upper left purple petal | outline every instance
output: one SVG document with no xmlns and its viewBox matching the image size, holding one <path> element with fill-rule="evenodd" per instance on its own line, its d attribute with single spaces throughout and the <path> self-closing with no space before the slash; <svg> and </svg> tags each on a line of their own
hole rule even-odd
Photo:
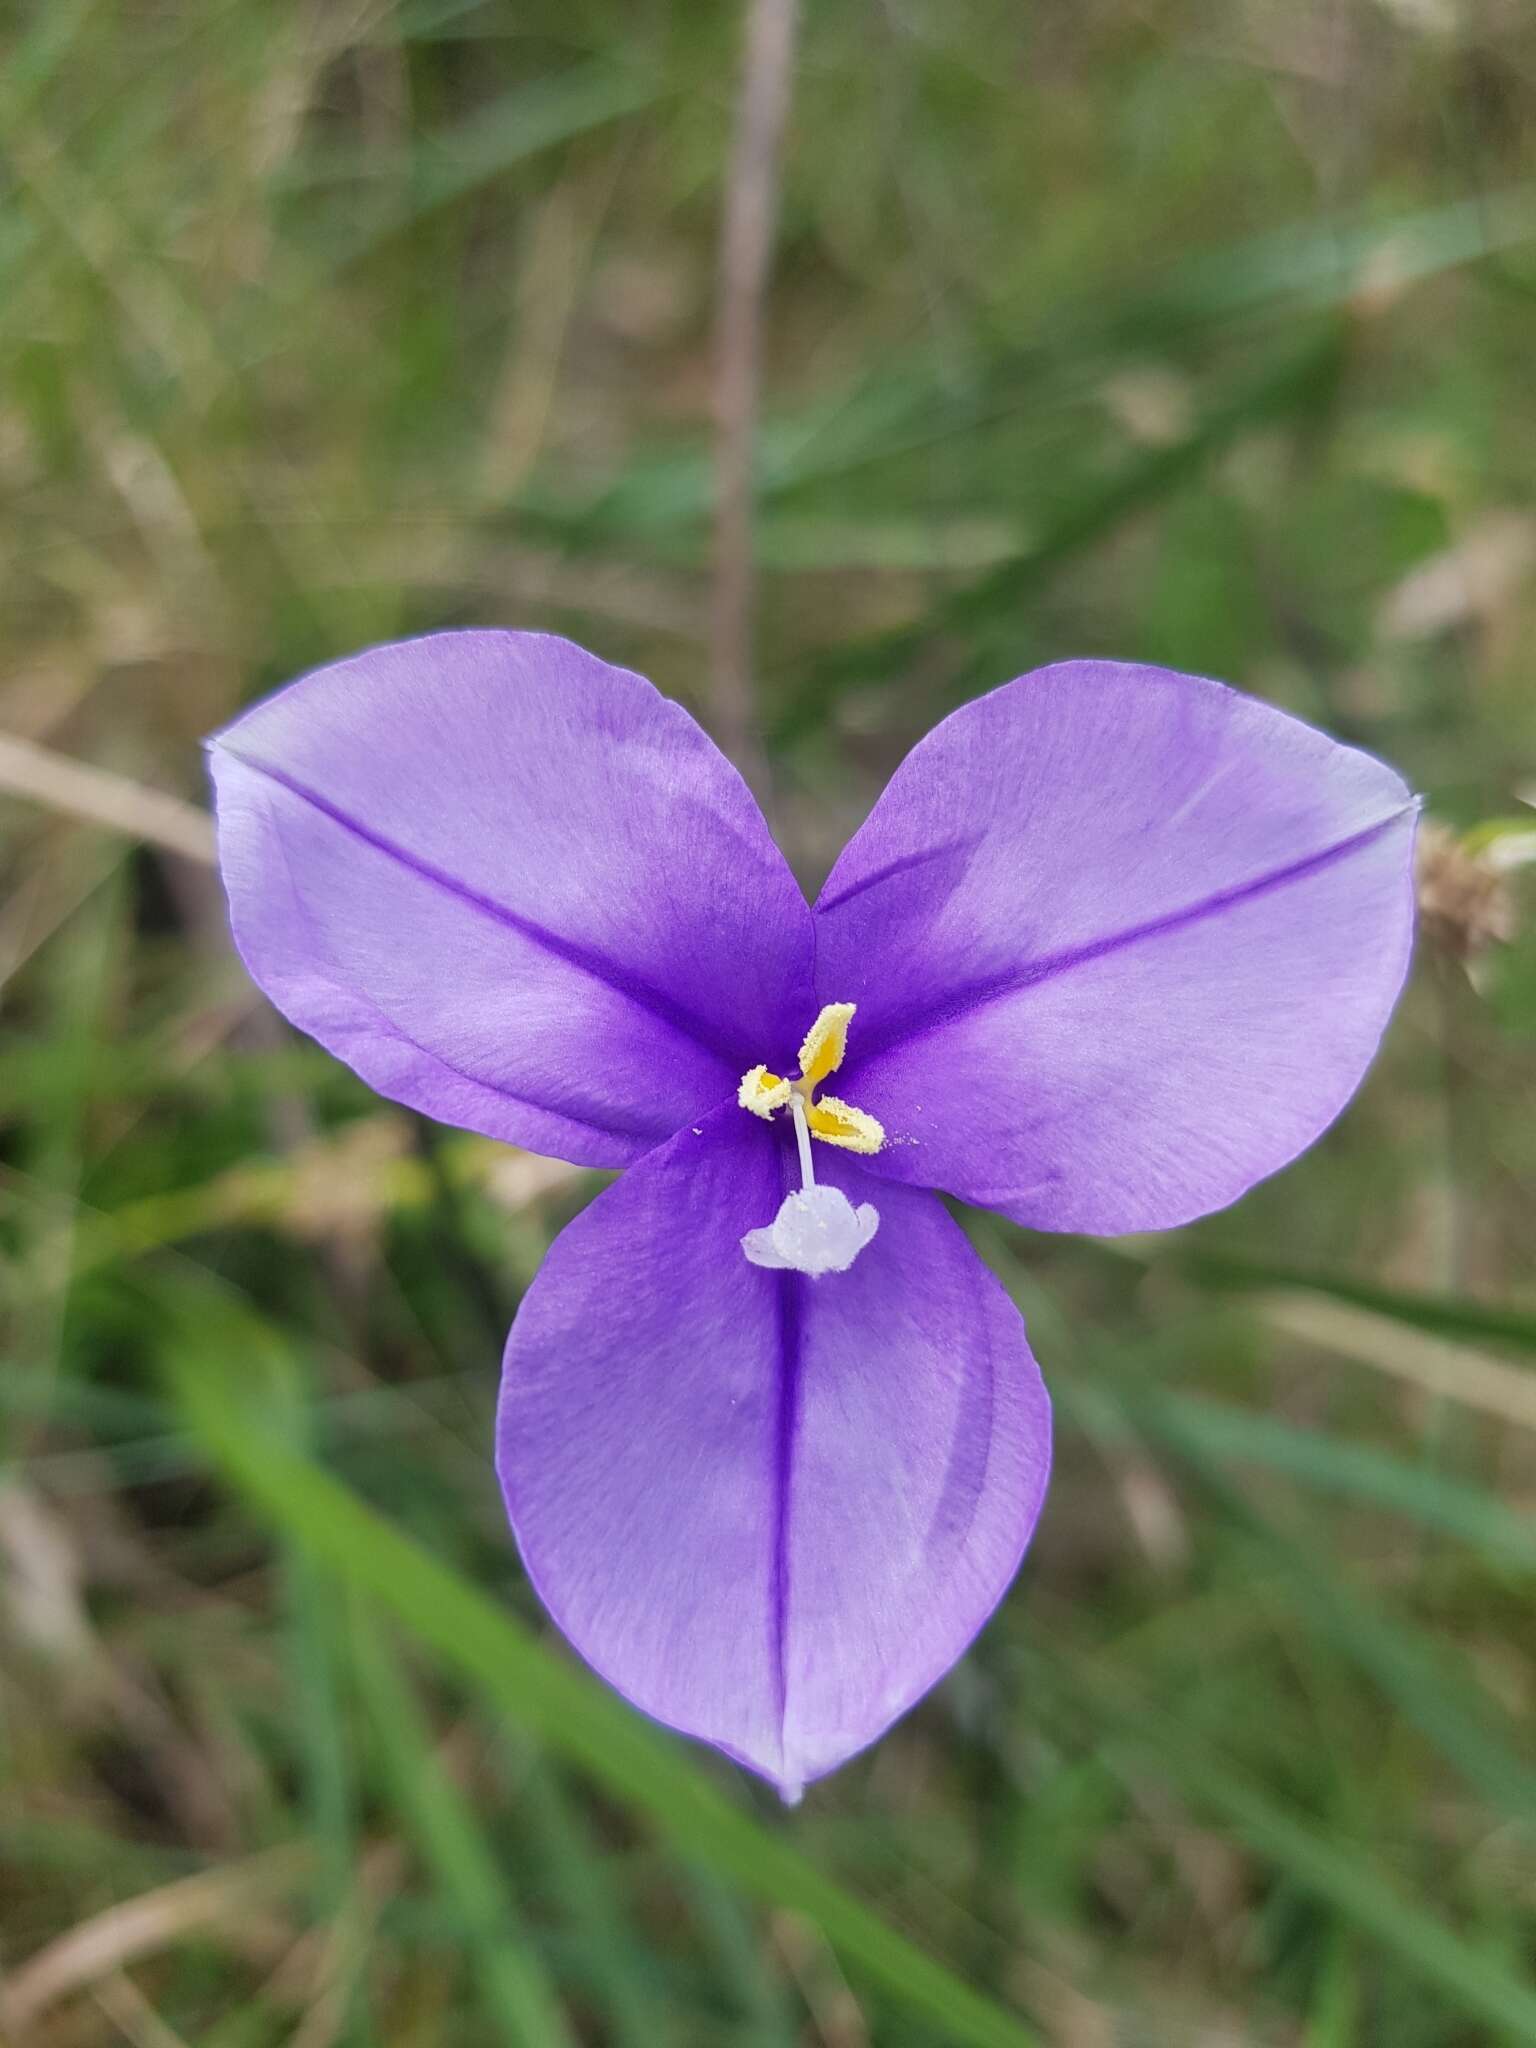
<svg viewBox="0 0 1536 2048">
<path fill-rule="evenodd" d="M 584 1164 L 624 1166 L 734 1089 L 743 1068 L 796 1040 L 811 1002 L 811 913 L 742 779 L 683 709 L 632 672 L 610 667 L 558 637 L 470 630 L 384 646 L 317 671 L 257 705 L 211 742 L 221 861 L 237 944 L 250 972 L 278 1007 L 381 1092 L 441 1120 Z"/>
</svg>

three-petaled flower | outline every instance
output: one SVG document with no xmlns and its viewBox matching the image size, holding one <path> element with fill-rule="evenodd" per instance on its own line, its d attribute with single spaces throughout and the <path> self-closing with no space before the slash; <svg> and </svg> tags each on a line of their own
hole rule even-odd
<svg viewBox="0 0 1536 2048">
<path fill-rule="evenodd" d="M 498 1424 L 499 1475 L 529 1574 L 556 1622 L 593 1666 L 641 1708 L 759 1770 L 790 1796 L 870 1742 L 949 1668 L 1006 1590 L 1031 1535 L 1048 1477 L 1050 1410 L 1020 1317 L 933 1190 L 1042 1229 L 1112 1233 L 1169 1227 L 1227 1204 L 1316 1139 L 1354 1091 L 1379 1041 L 1409 959 L 1414 802 L 1383 764 L 1220 684 L 1145 667 L 1073 662 L 1028 675 L 958 710 L 915 746 L 809 906 L 741 779 L 688 715 L 642 680 L 553 637 L 474 630 L 383 647 L 314 673 L 253 708 L 212 742 L 221 854 L 240 953 L 276 1006 L 385 1094 L 441 1120 L 588 1166 L 629 1169 L 559 1236 L 526 1297 L 508 1343 Z"/>
</svg>

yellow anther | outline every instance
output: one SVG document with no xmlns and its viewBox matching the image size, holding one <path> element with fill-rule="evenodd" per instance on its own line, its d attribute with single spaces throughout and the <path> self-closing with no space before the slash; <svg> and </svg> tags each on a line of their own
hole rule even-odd
<svg viewBox="0 0 1536 2048">
<path fill-rule="evenodd" d="M 824 1005 L 807 1034 L 800 1050 L 800 1076 L 794 1082 L 769 1072 L 764 1065 L 756 1066 L 743 1076 L 738 1092 L 739 1106 L 768 1120 L 797 1095 L 805 1107 L 805 1122 L 811 1134 L 829 1144 L 863 1154 L 879 1153 L 886 1139 L 883 1127 L 873 1116 L 835 1098 L 814 1099 L 817 1086 L 841 1066 L 847 1050 L 849 1025 L 857 1007 L 850 1002 Z"/>
<path fill-rule="evenodd" d="M 788 1104 L 792 1090 L 790 1081 L 769 1072 L 764 1065 L 757 1065 L 743 1076 L 738 1091 L 738 1102 L 741 1107 L 769 1121 L 775 1111 Z"/>
<path fill-rule="evenodd" d="M 846 1052 L 849 1025 L 857 1006 L 851 1003 L 837 1003 L 824 1006 L 806 1035 L 799 1054 L 801 1092 L 811 1090 L 840 1067 Z"/>
<path fill-rule="evenodd" d="M 807 1121 L 812 1134 L 829 1144 L 863 1154 L 879 1153 L 884 1143 L 885 1133 L 879 1121 L 871 1115 L 834 1097 L 824 1096 L 807 1106 Z"/>
</svg>

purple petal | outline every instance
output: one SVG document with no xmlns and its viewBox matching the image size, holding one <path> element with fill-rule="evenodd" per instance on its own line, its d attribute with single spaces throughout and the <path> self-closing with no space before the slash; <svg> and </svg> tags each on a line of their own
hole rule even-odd
<svg viewBox="0 0 1536 2048">
<path fill-rule="evenodd" d="M 222 862 L 237 943 L 251 973 L 281 1010 L 385 1094 L 443 1120 L 586 1164 L 623 1165 L 734 1090 L 744 1068 L 794 1044 L 812 1002 L 810 913 L 745 784 L 688 715 L 640 678 L 547 635 L 488 631 L 445 634 L 376 649 L 314 673 L 256 706 L 211 743 Z"/>
<path fill-rule="evenodd" d="M 1405 974 L 1411 943 L 1414 800 L 1392 769 L 1267 706 L 1204 679 L 1108 663 L 1068 663 L 1024 677 L 956 712 L 913 750 L 834 869 L 816 909 L 820 997 L 860 1003 L 838 1092 L 881 1119 L 892 1141 L 872 1170 L 949 1191 L 1035 1227 L 1106 1233 L 1171 1226 L 1226 1204 L 1309 1145 L 1348 1102 L 1375 1051 Z"/>
<path fill-rule="evenodd" d="M 643 1710 L 724 1750 L 776 1782 L 788 1797 L 871 1741 L 950 1667 L 1008 1586 L 1038 1514 L 1049 1464 L 1049 1406 L 1016 1309 L 931 1194 L 869 1181 L 852 1160 L 824 1152 L 816 1162 L 856 1203 L 874 1194 L 880 1229 L 849 1271 L 814 1280 L 749 1264 L 739 1239 L 775 1217 L 794 1150 L 785 1131 L 765 1129 L 731 1105 L 654 1153 L 601 1195 L 559 1238 L 527 1295 L 508 1345 L 498 1428 L 498 1468 L 528 1571 L 554 1619 L 596 1669 Z"/>
</svg>

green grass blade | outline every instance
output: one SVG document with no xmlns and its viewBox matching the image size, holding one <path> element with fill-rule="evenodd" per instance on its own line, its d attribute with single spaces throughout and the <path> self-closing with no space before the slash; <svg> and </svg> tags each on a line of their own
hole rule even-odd
<svg viewBox="0 0 1536 2048">
<path fill-rule="evenodd" d="M 25 31 L 7 52 L 8 108 L 13 111 L 23 111 L 48 84 L 66 62 L 80 34 L 98 4 L 98 0 L 57 0 L 57 4 L 35 11 Z"/>
<path fill-rule="evenodd" d="M 1469 1784 L 1508 1813 L 1536 1819 L 1536 1773 L 1515 1748 L 1505 1721 L 1490 1698 L 1439 1654 L 1405 1615 L 1384 1608 L 1340 1581 L 1327 1556 L 1295 1529 L 1273 1525 L 1226 1472 L 1216 1451 L 1184 1428 L 1179 1409 L 1153 1386 L 1117 1389 L 1128 1421 L 1182 1460 L 1235 1532 L 1241 1530 L 1290 1588 L 1292 1602 L 1318 1636 L 1330 1637 Z M 1064 1402 L 1070 1413 L 1076 1390 Z"/>
<path fill-rule="evenodd" d="M 769 1966 L 756 1931 L 738 1898 L 702 1871 L 696 1872 L 690 1890 L 696 1918 L 704 1936 L 720 1960 L 722 1969 L 732 1983 L 744 2013 L 743 2048 L 793 2048 L 801 2037 L 788 1991 Z"/>
<path fill-rule="evenodd" d="M 1312 409 L 1332 387 L 1340 361 L 1341 331 L 1332 321 L 1304 347 L 1247 384 L 1178 441 L 1140 454 L 1062 510 L 1024 553 L 1006 559 L 945 596 L 915 623 L 847 644 L 808 669 L 806 683 L 787 696 L 770 736 L 778 746 L 795 742 L 824 724 L 840 692 L 876 677 L 890 677 L 936 634 L 951 630 L 970 635 L 1005 613 L 1011 615 L 1062 566 L 1116 531 L 1132 515 L 1175 492 L 1241 433 Z"/>
<path fill-rule="evenodd" d="M 576 1937 L 592 2001 L 603 2010 L 614 2048 L 654 2048 L 668 2038 L 660 1991 L 652 1988 L 659 1974 L 656 1962 L 629 1922 L 607 1852 L 554 1769 L 531 1752 L 518 1760 L 517 1780 L 519 1823 L 550 1892 Z"/>
<path fill-rule="evenodd" d="M 418 139 L 397 190 L 360 223 L 356 195 L 350 194 L 328 235 L 324 226 L 315 235 L 319 246 L 332 245 L 336 264 L 351 264 L 426 216 L 457 201 L 546 150 L 645 109 L 662 91 L 655 79 L 604 60 L 593 60 L 558 76 L 513 89 L 448 132 Z M 342 162 L 312 168 L 287 182 L 307 186 L 319 179 L 347 178 L 354 168 Z"/>
<path fill-rule="evenodd" d="M 1186 1731 L 1143 1705 L 1121 1715 L 1111 1742 L 1141 1769 L 1150 1761 L 1158 1772 L 1174 1779 L 1193 1806 L 1218 1816 L 1235 1835 L 1310 1893 L 1326 1901 L 1397 1956 L 1418 1979 L 1452 1998 L 1464 2013 L 1508 2030 L 1514 2040 L 1536 2040 L 1536 1985 L 1528 1975 L 1516 1976 L 1490 1948 L 1473 1944 L 1377 1874 L 1353 1850 L 1316 1832 L 1212 1755 L 1207 1744 L 1193 1745 Z M 1104 1699 L 1096 1698 L 1097 1712 L 1105 1713 Z"/>
<path fill-rule="evenodd" d="M 1142 361 L 1155 348 L 1185 341 L 1192 334 L 1285 310 L 1314 315 L 1336 309 L 1358 291 L 1363 272 L 1388 251 L 1401 281 L 1421 281 L 1536 238 L 1531 189 L 1517 187 L 1470 201 L 1401 216 L 1390 222 L 1310 217 L 1270 235 L 1199 251 L 1146 287 L 1092 293 L 1057 310 L 1024 347 L 1001 352 L 977 377 L 955 390 L 922 349 L 883 353 L 878 368 L 850 388 L 765 418 L 758 437 L 755 478 L 765 519 L 760 541 L 771 550 L 774 503 L 843 481 L 865 468 L 992 429 L 1026 405 L 1038 410 L 1067 403 L 1122 360 Z M 564 468 L 537 474 L 510 509 L 521 519 L 542 520 L 573 548 L 626 540 L 654 547 L 661 532 L 702 533 L 712 501 L 712 459 L 708 448 L 691 442 L 634 454 L 622 474 L 596 499 L 570 503 Z"/>
<path fill-rule="evenodd" d="M 518 1908 L 468 1804 L 436 1755 L 405 1676 L 375 1619 L 362 1603 L 354 1604 L 351 1635 L 355 1676 L 378 1740 L 393 1799 L 434 1878 L 452 1907 L 472 1960 L 487 2015 L 499 2023 L 505 2040 L 532 2048 L 573 2048 L 574 2038 L 556 1990 L 542 1966 Z"/>
<path fill-rule="evenodd" d="M 1173 1395 L 1164 1404 L 1185 1439 L 1211 1458 L 1254 1465 L 1297 1481 L 1322 1494 L 1396 1512 L 1422 1525 L 1463 1541 L 1494 1563 L 1525 1574 L 1536 1570 L 1536 1526 L 1485 1492 L 1367 1445 L 1342 1442 L 1284 1421 L 1195 1395 Z"/>
<path fill-rule="evenodd" d="M 1498 1342 L 1536 1352 L 1536 1314 L 1507 1306 L 1493 1306 L 1450 1295 L 1421 1295 L 1354 1280 L 1348 1276 L 1324 1274 L 1221 1253 L 1199 1251 L 1178 1256 L 1179 1270 L 1202 1285 L 1224 1291 L 1244 1292 L 1284 1288 L 1305 1291 L 1365 1309 L 1435 1334 Z"/>
</svg>

